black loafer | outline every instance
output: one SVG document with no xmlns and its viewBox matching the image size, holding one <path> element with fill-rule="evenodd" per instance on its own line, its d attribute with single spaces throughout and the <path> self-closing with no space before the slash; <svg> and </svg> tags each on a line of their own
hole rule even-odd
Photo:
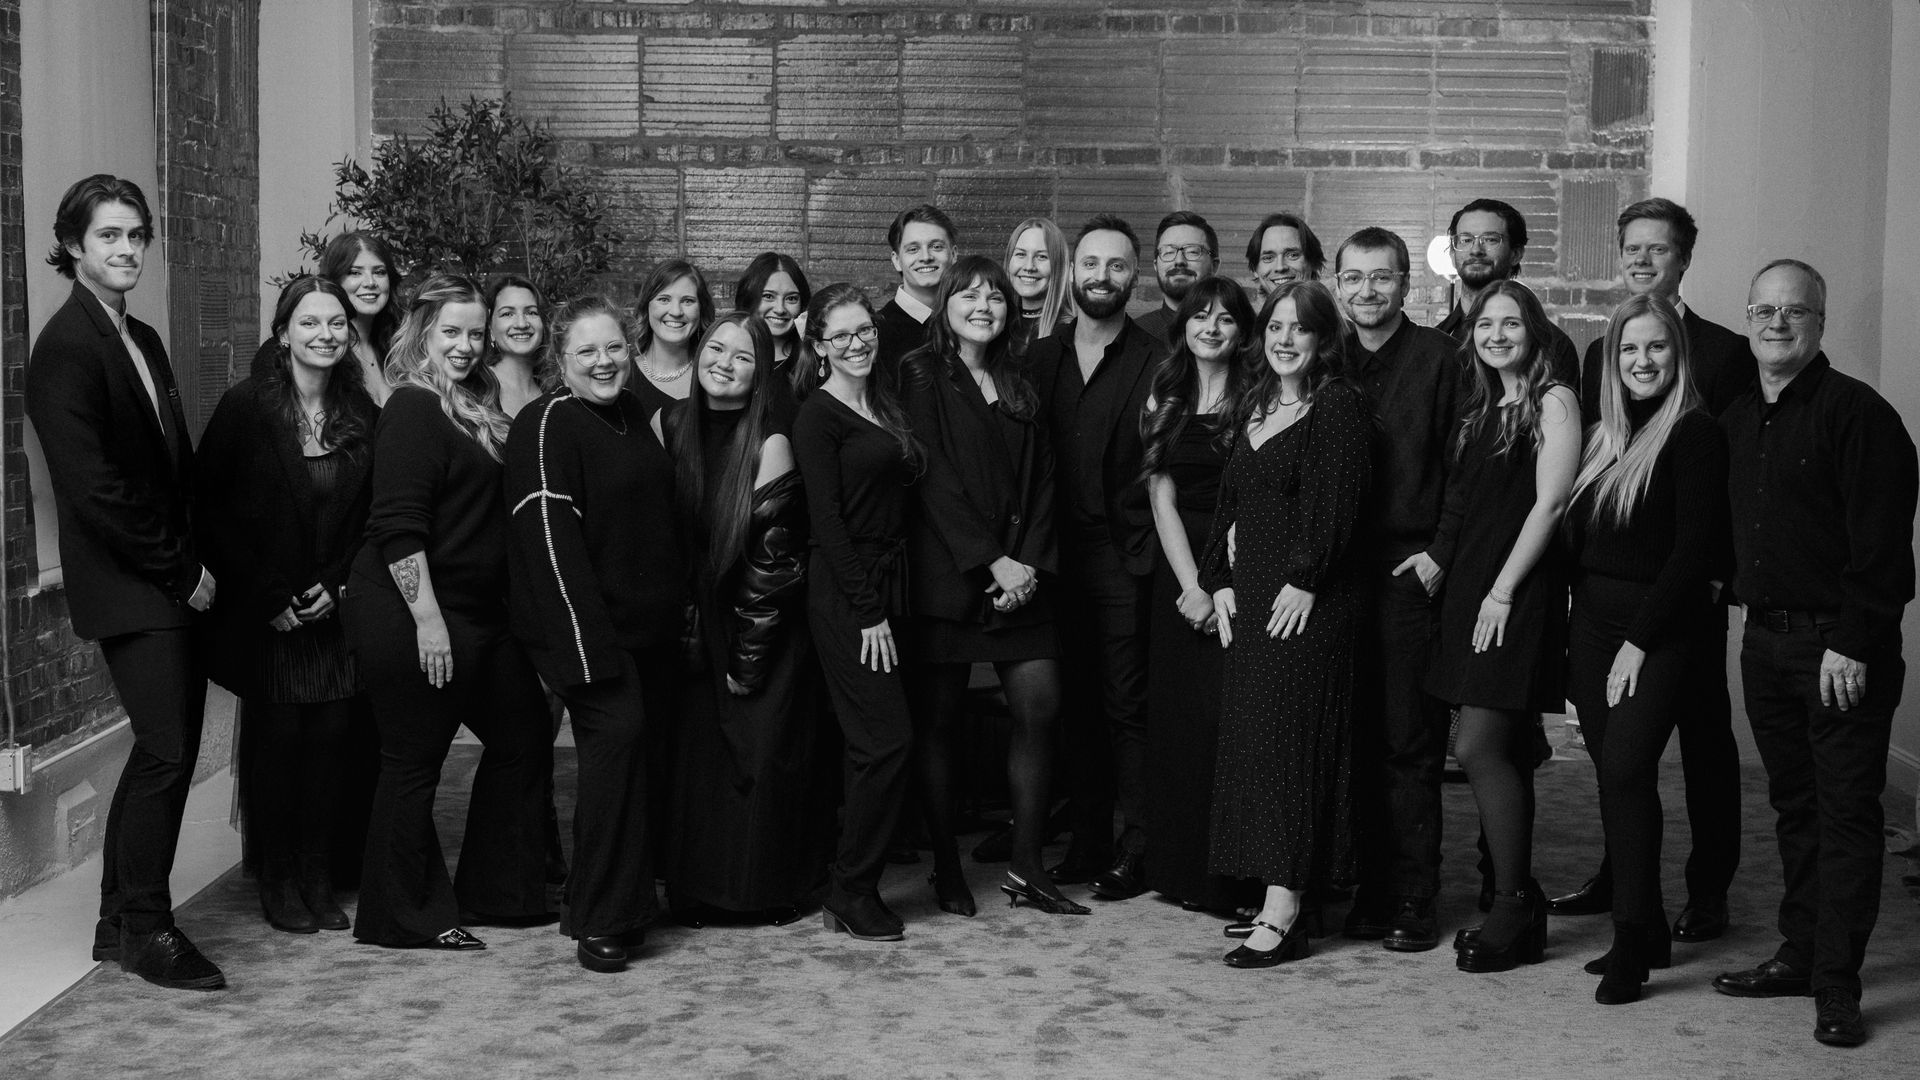
<svg viewBox="0 0 1920 1080">
<path fill-rule="evenodd" d="M 1436 947 L 1439 939 L 1433 899 L 1409 897 L 1403 900 L 1382 943 L 1385 948 L 1392 951 L 1411 952 L 1427 951 Z"/>
<path fill-rule="evenodd" d="M 1143 855 L 1138 852 L 1126 852 L 1119 855 L 1113 866 L 1103 873 L 1096 876 L 1089 882 L 1090 891 L 1095 895 L 1110 900 L 1127 900 L 1138 896 L 1146 891 L 1143 872 Z"/>
<path fill-rule="evenodd" d="M 171 989 L 214 990 L 225 988 L 226 983 L 223 973 L 195 947 L 176 926 L 152 933 L 140 934 L 122 931 L 120 947 L 122 969 L 157 985 Z"/>
<path fill-rule="evenodd" d="M 579 938 L 577 949 L 577 958 L 582 967 L 595 972 L 614 973 L 624 970 L 630 957 L 625 934 Z"/>
<path fill-rule="evenodd" d="M 1714 988 L 1722 993 L 1738 997 L 1771 997 L 1806 996 L 1811 993 L 1810 977 L 1808 973 L 1779 959 L 1769 959 L 1750 969 L 1720 974 L 1713 981 Z"/>
<path fill-rule="evenodd" d="M 1570 893 L 1548 899 L 1546 905 L 1548 913 L 1555 916 L 1582 916 L 1606 913 L 1611 911 L 1613 897 L 1611 878 L 1594 877 L 1589 879 L 1578 889 Z"/>
<path fill-rule="evenodd" d="M 1866 1041 L 1867 1031 L 1860 1012 L 1857 999 L 1842 987 L 1824 987 L 1816 995 L 1817 1019 L 1815 1033 L 1816 1040 L 1825 1045 L 1844 1047 L 1858 1046 Z"/>
<path fill-rule="evenodd" d="M 1716 902 L 1696 903 L 1690 902 L 1673 924 L 1672 937 L 1683 942 L 1694 943 L 1717 939 L 1723 935 L 1729 926 L 1728 909 L 1725 900 Z"/>
</svg>

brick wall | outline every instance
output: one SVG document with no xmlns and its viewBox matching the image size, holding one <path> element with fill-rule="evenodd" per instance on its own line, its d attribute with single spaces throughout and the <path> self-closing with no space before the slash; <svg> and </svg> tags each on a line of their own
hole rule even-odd
<svg viewBox="0 0 1920 1080">
<path fill-rule="evenodd" d="M 1274 209 L 1302 210 L 1329 248 L 1364 223 L 1393 226 L 1416 253 L 1416 308 L 1442 300 L 1419 254 L 1461 203 L 1482 194 L 1508 199 L 1529 215 L 1527 277 L 1580 337 L 1611 300 L 1610 222 L 1620 206 L 1646 192 L 1651 0 L 1321 0 L 1317 2 L 1041 0 L 882 4 L 821 0 L 631 0 L 627 2 L 380 0 L 372 7 L 375 134 L 410 132 L 437 98 L 512 91 L 521 108 L 549 119 L 569 158 L 589 168 L 612 193 L 629 242 L 616 284 L 631 289 L 638 268 L 669 253 L 686 253 L 726 282 L 761 248 L 785 247 L 823 280 L 847 278 L 882 287 L 891 279 L 882 232 L 894 210 L 933 200 L 956 214 L 966 246 L 999 254 L 1013 222 L 1032 213 L 1053 215 L 1069 232 L 1092 211 L 1120 210 L 1144 233 L 1176 206 L 1205 213 L 1221 234 L 1223 267 L 1244 277 L 1243 247 L 1257 219 Z"/>
</svg>

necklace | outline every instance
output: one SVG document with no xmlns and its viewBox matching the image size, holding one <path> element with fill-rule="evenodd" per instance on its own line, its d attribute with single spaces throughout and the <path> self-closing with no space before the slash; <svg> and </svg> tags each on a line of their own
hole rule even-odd
<svg viewBox="0 0 1920 1080">
<path fill-rule="evenodd" d="M 322 438 L 328 416 L 327 410 L 322 408 L 309 413 L 303 410 L 299 411 L 296 424 L 298 433 L 303 444 L 310 442 L 318 446 Z"/>
<path fill-rule="evenodd" d="M 679 370 L 669 375 L 661 375 L 647 362 L 644 356 L 636 355 L 634 360 L 642 373 L 652 381 L 658 383 L 669 383 L 674 382 L 687 375 L 691 370 L 693 366 L 691 361 L 681 366 Z"/>
<path fill-rule="evenodd" d="M 628 434 L 629 428 L 626 417 L 617 404 L 612 408 L 621 416 L 621 424 L 617 428 L 602 415 L 600 408 L 582 398 L 576 396 L 575 400 L 579 401 L 585 408 L 587 412 L 617 434 L 624 436 Z"/>
</svg>

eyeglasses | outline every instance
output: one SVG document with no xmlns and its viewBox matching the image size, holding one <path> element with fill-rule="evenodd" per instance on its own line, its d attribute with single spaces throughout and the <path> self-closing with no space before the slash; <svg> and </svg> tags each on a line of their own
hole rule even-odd
<svg viewBox="0 0 1920 1080">
<path fill-rule="evenodd" d="M 629 346 L 623 342 L 616 342 L 603 346 L 591 346 L 571 351 L 568 355 L 581 364 L 590 364 L 603 355 L 608 359 L 618 363 L 626 360 L 630 352 Z"/>
<path fill-rule="evenodd" d="M 1807 321 L 1810 316 L 1823 315 L 1822 311 L 1799 305 L 1789 305 L 1755 304 L 1747 306 L 1746 312 L 1749 323 L 1759 325 L 1771 323 L 1777 314 L 1783 316 L 1786 322 L 1793 325 L 1798 325 Z"/>
<path fill-rule="evenodd" d="M 1476 235 L 1463 233 L 1453 236 L 1453 247 L 1458 250 L 1468 250 L 1476 247 L 1491 248 L 1505 246 L 1508 242 L 1508 237 L 1504 234 L 1485 233 Z"/>
<path fill-rule="evenodd" d="M 834 348 L 838 350 L 845 350 L 851 346 L 853 339 L 857 337 L 863 342 L 870 344 L 876 341 L 878 336 L 878 329 L 871 324 L 854 331 L 847 331 L 827 336 L 823 339 Z"/>
<path fill-rule="evenodd" d="M 1336 275 L 1336 279 L 1342 287 L 1350 289 L 1358 288 L 1363 282 L 1369 283 L 1377 289 L 1386 289 L 1391 287 L 1401 278 L 1406 276 L 1406 272 L 1378 270 L 1366 273 L 1356 270 L 1345 270 Z"/>
<path fill-rule="evenodd" d="M 1213 252 L 1203 245 L 1191 244 L 1187 245 L 1169 245 L 1159 248 L 1156 253 L 1157 261 L 1165 263 L 1184 257 L 1188 262 L 1198 262 L 1202 257 L 1213 258 Z"/>
</svg>

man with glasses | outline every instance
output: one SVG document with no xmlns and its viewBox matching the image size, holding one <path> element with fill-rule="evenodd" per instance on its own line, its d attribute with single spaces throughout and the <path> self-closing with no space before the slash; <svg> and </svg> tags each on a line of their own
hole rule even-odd
<svg viewBox="0 0 1920 1080">
<path fill-rule="evenodd" d="M 944 271 L 956 257 L 957 232 L 951 219 L 935 205 L 922 204 L 900 212 L 889 227 L 887 238 L 893 267 L 901 279 L 893 298 L 876 313 L 879 334 L 874 370 L 891 388 L 896 386 L 901 358 L 925 343 L 934 292 Z"/>
<path fill-rule="evenodd" d="M 1346 345 L 1350 374 L 1370 395 L 1380 427 L 1367 535 L 1372 538 L 1375 604 L 1359 658 L 1362 669 L 1357 702 L 1355 804 L 1362 835 L 1361 886 L 1346 921 L 1345 934 L 1399 951 L 1427 951 L 1438 943 L 1435 909 L 1440 859 L 1441 787 L 1449 709 L 1423 691 L 1424 662 L 1437 629 L 1438 608 L 1430 600 L 1440 586 L 1441 571 L 1424 555 L 1437 529 L 1465 388 L 1454 340 L 1437 330 L 1416 325 L 1402 313 L 1409 290 L 1410 255 L 1402 238 L 1385 228 L 1367 227 L 1350 236 L 1335 253 L 1335 288 L 1351 326 Z"/>
<path fill-rule="evenodd" d="M 1860 970 L 1878 911 L 1883 861 L 1882 803 L 1892 718 L 1902 693 L 1901 618 L 1915 591 L 1913 524 L 1920 483 L 1915 447 L 1898 413 L 1871 387 L 1834 369 L 1821 348 L 1827 295 L 1822 275 L 1806 263 L 1782 258 L 1765 265 L 1750 283 L 1746 338 L 1758 363 L 1758 379 L 1719 418 L 1729 441 L 1735 591 L 1747 610 L 1741 664 L 1745 709 L 1768 777 L 1785 884 L 1778 920 L 1783 940 L 1771 960 L 1715 978 L 1715 989 L 1739 997 L 1816 996 L 1816 1040 L 1829 1045 L 1858 1046 L 1868 1035 L 1859 1010 Z"/>
<path fill-rule="evenodd" d="M 1511 205 L 1495 199 L 1475 199 L 1454 214 L 1448 230 L 1452 238 L 1451 255 L 1458 277 L 1454 306 L 1435 328 L 1464 344 L 1471 338 L 1471 327 L 1466 324 L 1466 316 L 1479 294 L 1492 283 L 1518 276 L 1528 239 L 1525 217 Z M 1579 355 L 1571 339 L 1557 326 L 1552 326 L 1548 348 L 1553 378 L 1578 391 L 1579 385 Z"/>
<path fill-rule="evenodd" d="M 1698 661 L 1691 665 L 1677 719 L 1692 847 L 1686 866 L 1688 899 L 1672 929 L 1672 937 L 1683 942 L 1701 942 L 1721 937 L 1728 925 L 1727 893 L 1740 859 L 1739 763 L 1726 676 L 1726 619 L 1724 613 L 1703 625 L 1693 645 Z M 1700 233 L 1693 217 L 1684 207 L 1665 198 L 1651 198 L 1627 206 L 1618 217 L 1619 271 L 1629 295 L 1653 294 L 1670 302 L 1682 314 L 1693 381 L 1710 412 L 1717 417 L 1756 380 L 1754 360 L 1743 337 L 1698 315 L 1678 294 Z M 1549 911 L 1564 916 L 1599 914 L 1612 909 L 1611 861 L 1604 858 L 1598 870 L 1577 891 L 1548 900 Z M 1599 422 L 1605 335 L 1591 342 L 1583 360 L 1581 394 L 1584 425 Z"/>
<path fill-rule="evenodd" d="M 1205 218 L 1190 211 L 1175 211 L 1164 217 L 1159 224 L 1155 244 L 1155 270 L 1163 304 L 1135 321 L 1139 327 L 1171 348 L 1170 330 L 1176 310 L 1194 284 L 1215 272 L 1218 252 L 1217 234 Z"/>
<path fill-rule="evenodd" d="M 1144 892 L 1143 861 L 1148 839 L 1143 816 L 1146 761 L 1146 636 L 1150 578 L 1156 553 L 1154 526 L 1141 473 L 1143 450 L 1139 420 L 1164 348 L 1125 314 L 1137 277 L 1138 239 L 1126 220 L 1103 213 L 1087 220 L 1073 246 L 1072 293 L 1080 315 L 1070 330 L 1034 341 L 1028 356 L 1029 370 L 1050 430 L 1055 467 L 1061 573 L 1056 604 L 1063 635 L 1063 706 L 1073 804 L 1073 840 L 1064 862 L 1048 871 L 1056 884 L 1090 882 L 1096 895 L 1125 900 Z M 1113 829 L 1116 795 L 1124 826 L 1116 844 Z"/>
</svg>

